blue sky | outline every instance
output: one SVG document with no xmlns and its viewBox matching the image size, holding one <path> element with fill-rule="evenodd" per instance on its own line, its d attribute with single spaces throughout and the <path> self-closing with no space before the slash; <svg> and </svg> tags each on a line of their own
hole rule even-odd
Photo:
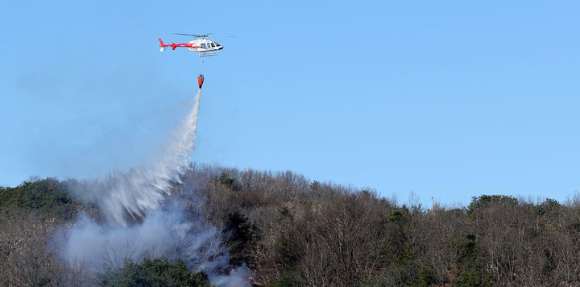
<svg viewBox="0 0 580 287">
<path fill-rule="evenodd" d="M 395 195 L 404 203 L 412 192 L 428 205 L 432 198 L 444 204 L 467 204 L 473 195 L 503 194 L 535 198 L 548 197 L 562 201 L 580 189 L 580 134 L 577 127 L 580 122 L 580 33 L 579 2 L 571 1 L 235 1 L 6 1 L 0 10 L 2 61 L 0 76 L 0 185 L 13 186 L 32 176 L 83 177 L 94 176 L 149 161 L 184 113 L 187 100 L 196 93 L 196 77 L 201 71 L 206 75 L 196 146 L 192 156 L 196 162 L 262 170 L 290 170 L 315 180 L 375 189 L 382 196 Z M 217 38 L 226 49 L 202 63 L 195 53 L 186 51 L 158 51 L 158 37 L 167 42 L 184 42 L 189 39 L 171 34 L 175 32 L 232 35 L 236 38 Z"/>
</svg>

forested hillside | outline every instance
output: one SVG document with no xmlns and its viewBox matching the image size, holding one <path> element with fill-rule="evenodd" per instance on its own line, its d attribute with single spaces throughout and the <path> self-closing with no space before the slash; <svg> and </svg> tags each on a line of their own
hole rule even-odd
<svg viewBox="0 0 580 287">
<path fill-rule="evenodd" d="M 203 217 L 221 231 L 222 242 L 229 251 L 229 266 L 246 264 L 251 271 L 249 282 L 255 285 L 272 286 L 559 286 L 580 286 L 580 200 L 559 203 L 550 199 L 539 202 L 532 202 L 501 195 L 483 195 L 473 199 L 468 206 L 457 208 L 433 207 L 427 208 L 414 204 L 399 204 L 378 196 L 373 191 L 358 190 L 310 180 L 291 172 L 276 173 L 193 165 L 182 176 L 182 184 L 175 184 L 170 197 L 184 204 L 192 215 Z M 14 188 L 0 188 L 0 286 L 210 286 L 204 273 L 191 273 L 183 262 L 157 258 L 138 262 L 126 261 L 124 267 L 95 274 L 86 269 L 69 267 L 58 258 L 58 232 L 65 232 L 81 211 L 97 219 L 102 216 L 96 207 L 79 205 L 67 192 L 67 183 L 53 178 L 26 182 Z"/>
</svg>

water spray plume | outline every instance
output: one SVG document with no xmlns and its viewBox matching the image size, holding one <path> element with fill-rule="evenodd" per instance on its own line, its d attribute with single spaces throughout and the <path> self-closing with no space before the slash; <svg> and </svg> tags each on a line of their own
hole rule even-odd
<svg viewBox="0 0 580 287">
<path fill-rule="evenodd" d="M 194 99 L 194 106 L 180 126 L 172 135 L 172 139 L 152 166 L 141 166 L 132 168 L 126 171 L 115 172 L 104 178 L 85 181 L 72 187 L 75 196 L 85 203 L 96 203 L 106 217 L 107 221 L 126 226 L 132 221 L 142 218 L 147 211 L 155 209 L 168 193 L 172 182 L 180 183 L 179 175 L 187 167 L 190 158 L 189 152 L 193 149 L 201 96 L 201 89 L 199 89 Z"/>
<path fill-rule="evenodd" d="M 135 167 L 126 171 L 113 173 L 104 178 L 89 180 L 74 184 L 71 189 L 78 199 L 87 204 L 97 204 L 106 221 L 100 224 L 83 213 L 73 226 L 61 233 L 63 244 L 61 248 L 61 257 L 73 267 L 88 266 L 93 272 L 102 272 L 108 268 L 122 267 L 125 259 L 131 259 L 135 262 L 139 262 L 145 258 L 165 257 L 171 260 L 182 259 L 190 270 L 196 272 L 203 271 L 215 286 L 247 286 L 247 275 L 249 271 L 245 265 L 230 270 L 229 275 L 222 272 L 228 269 L 228 252 L 222 246 L 220 242 L 221 235 L 217 229 L 206 222 L 204 218 L 187 213 L 178 203 L 161 203 L 169 193 L 173 183 L 181 183 L 180 176 L 189 164 L 190 153 L 194 147 L 203 80 L 201 75 L 202 80 L 197 79 L 200 88 L 193 100 L 193 107 L 176 131 L 172 134 L 170 142 L 165 147 L 153 165 Z"/>
</svg>

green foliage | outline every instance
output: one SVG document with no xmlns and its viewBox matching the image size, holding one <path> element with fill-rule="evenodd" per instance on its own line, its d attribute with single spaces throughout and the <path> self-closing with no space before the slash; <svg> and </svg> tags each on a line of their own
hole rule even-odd
<svg viewBox="0 0 580 287">
<path fill-rule="evenodd" d="M 392 212 L 389 218 L 390 222 L 394 223 L 400 227 L 403 227 L 408 220 L 410 213 L 409 209 L 404 205 L 402 207 L 397 209 Z"/>
<path fill-rule="evenodd" d="M 321 183 L 315 180 L 310 184 L 310 189 L 316 191 L 320 189 L 321 185 Z"/>
<path fill-rule="evenodd" d="M 229 174 L 223 173 L 222 173 L 219 178 L 219 182 L 223 185 L 224 185 L 231 189 L 237 189 L 237 183 L 235 178 L 228 175 Z"/>
<path fill-rule="evenodd" d="M 460 248 L 460 260 L 467 262 L 472 261 L 477 259 L 477 255 L 476 236 L 472 234 L 470 234 L 465 236 L 464 240 L 459 244 Z"/>
<path fill-rule="evenodd" d="M 561 204 L 556 201 L 557 200 L 547 198 L 546 200 L 537 206 L 537 208 L 539 215 L 557 216 L 561 207 Z"/>
<path fill-rule="evenodd" d="M 292 220 L 293 217 L 291 212 L 289 208 L 285 206 L 282 207 L 278 209 L 277 222 L 280 223 L 286 220 Z"/>
<path fill-rule="evenodd" d="M 26 208 L 38 210 L 42 215 L 47 216 L 56 217 L 67 220 L 73 219 L 80 204 L 74 202 L 68 192 L 64 183 L 52 178 L 34 181 L 27 181 L 20 185 L 14 188 L 6 188 L 0 189 L 0 208 L 12 207 L 21 208 Z"/>
<path fill-rule="evenodd" d="M 275 287 L 289 287 L 300 286 L 299 281 L 295 272 L 290 271 L 286 271 L 281 277 L 276 280 L 274 280 L 270 282 L 270 286 Z"/>
<path fill-rule="evenodd" d="M 556 200 L 550 199 L 546 199 L 544 202 L 536 206 L 535 209 L 537 212 L 539 217 L 537 223 L 537 227 L 542 230 L 555 230 L 560 228 L 559 223 L 559 219 L 561 216 L 561 206 Z"/>
<path fill-rule="evenodd" d="M 493 278 L 491 273 L 486 270 L 486 258 L 480 255 L 478 249 L 475 235 L 469 234 L 459 243 L 460 256 L 459 260 L 460 266 L 460 273 L 459 271 L 460 278 L 456 286 L 493 286 Z"/>
<path fill-rule="evenodd" d="M 515 197 L 500 195 L 482 195 L 479 197 L 473 197 L 471 202 L 468 207 L 468 214 L 472 217 L 478 212 L 485 209 L 492 207 L 492 206 L 497 207 L 512 207 L 518 205 L 518 201 Z"/>
<path fill-rule="evenodd" d="M 413 254 L 412 249 L 409 243 L 405 243 L 399 251 L 397 255 L 397 259 L 396 263 L 398 266 L 405 267 L 411 265 L 414 259 L 415 259 L 415 255 Z"/>
<path fill-rule="evenodd" d="M 417 275 L 415 281 L 412 285 L 412 286 L 417 287 L 423 287 L 432 286 L 437 283 L 437 278 L 436 273 L 433 266 L 429 264 L 427 264 L 422 266 L 421 270 Z"/>
<path fill-rule="evenodd" d="M 200 273 L 192 274 L 188 271 L 184 263 L 180 260 L 174 264 L 170 263 L 166 258 L 157 258 L 155 259 L 145 259 L 142 263 L 138 264 L 129 259 L 125 261 L 124 265 L 121 269 L 112 270 L 100 275 L 101 285 L 114 287 L 147 286 L 165 286 L 169 287 L 188 286 L 198 286 L 207 287 L 211 286 L 205 274 L 201 272 Z"/>
<path fill-rule="evenodd" d="M 468 287 L 479 286 L 483 287 L 488 286 L 494 286 L 492 275 L 487 272 L 483 270 L 475 270 L 471 269 L 473 270 L 468 270 L 461 272 L 461 279 L 457 282 L 455 286 L 462 287 Z"/>
<path fill-rule="evenodd" d="M 254 268 L 256 265 L 256 260 L 255 256 L 259 237 L 259 233 L 257 227 L 253 224 L 240 211 L 236 211 L 229 214 L 225 221 L 225 233 L 227 237 L 225 244 L 228 248 L 230 252 L 230 264 L 238 266 L 245 262 L 250 268 Z"/>
</svg>

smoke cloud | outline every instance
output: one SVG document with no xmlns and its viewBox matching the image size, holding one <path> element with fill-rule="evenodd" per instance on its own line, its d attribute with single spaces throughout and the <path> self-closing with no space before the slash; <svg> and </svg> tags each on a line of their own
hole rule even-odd
<svg viewBox="0 0 580 287">
<path fill-rule="evenodd" d="M 177 203 L 166 202 L 172 183 L 181 183 L 180 174 L 186 169 L 190 159 L 189 152 L 193 149 L 201 96 L 201 88 L 194 98 L 193 107 L 179 127 L 171 136 L 171 140 L 151 166 L 134 167 L 129 170 L 112 173 L 104 178 L 88 180 L 71 184 L 71 189 L 75 197 L 85 204 L 97 204 L 104 217 L 104 222 L 98 222 L 83 213 L 74 225 L 59 234 L 62 244 L 60 253 L 64 261 L 74 268 L 87 268 L 94 272 L 100 272 L 108 268 L 122 267 L 125 259 L 131 259 L 136 263 L 146 258 L 166 257 L 170 260 L 182 259 L 192 272 L 204 271 L 213 284 L 219 286 L 247 286 L 247 277 L 249 270 L 244 265 L 227 273 L 228 253 L 222 246 L 220 240 L 220 232 L 198 215 L 184 212 L 184 208 Z"/>
<path fill-rule="evenodd" d="M 171 260 L 181 259 L 188 263 L 197 265 L 198 270 L 208 269 L 204 265 L 209 258 L 220 254 L 218 233 L 215 228 L 195 218 L 187 218 L 179 205 L 174 204 L 167 208 L 160 208 L 149 212 L 142 222 L 128 227 L 118 225 L 100 224 L 83 214 L 69 232 L 65 246 L 61 251 L 63 256 L 71 266 L 80 267 L 74 265 L 81 264 L 85 267 L 89 267 L 93 271 L 99 272 L 105 267 L 121 267 L 125 259 L 131 259 L 137 263 L 144 258 L 166 257 Z"/>
</svg>

